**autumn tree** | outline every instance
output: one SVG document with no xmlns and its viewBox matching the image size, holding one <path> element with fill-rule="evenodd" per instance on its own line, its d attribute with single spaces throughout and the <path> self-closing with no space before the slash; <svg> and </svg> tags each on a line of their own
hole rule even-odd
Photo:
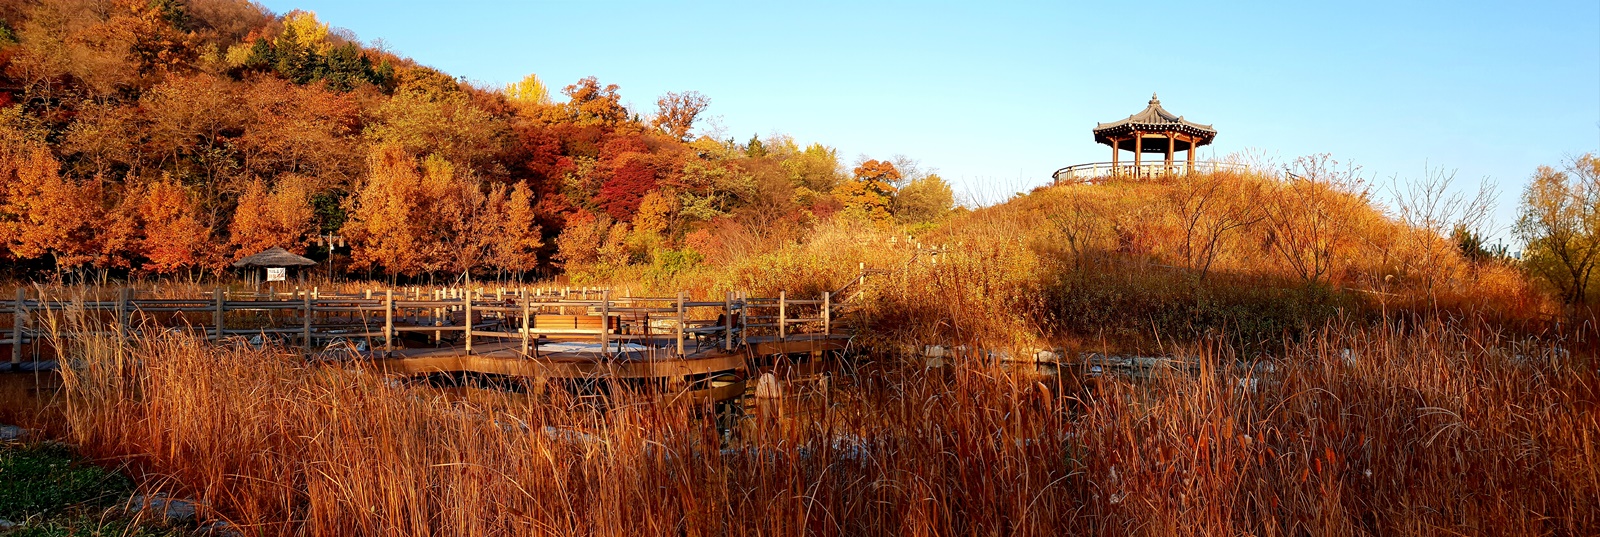
<svg viewBox="0 0 1600 537">
<path fill-rule="evenodd" d="M 509 84 L 504 88 L 504 92 L 508 99 L 519 104 L 543 106 L 552 104 L 548 89 L 541 79 L 535 74 L 529 74 L 520 81 L 515 83 Z"/>
<path fill-rule="evenodd" d="M 1526 244 L 1522 262 L 1534 274 L 1550 283 L 1568 304 L 1577 304 L 1587 302 L 1589 286 L 1600 250 L 1600 159 L 1591 153 L 1571 160 L 1560 170 L 1545 165 L 1538 168 L 1523 195 L 1520 215 L 1515 225 L 1515 234 Z"/>
<path fill-rule="evenodd" d="M 710 102 L 709 98 L 696 91 L 689 91 L 684 93 L 668 92 L 657 100 L 658 111 L 652 122 L 653 126 L 680 140 L 687 139 L 697 117 L 708 107 Z"/>
<path fill-rule="evenodd" d="M 258 179 L 251 182 L 240 196 L 230 229 L 230 241 L 235 251 L 234 260 L 275 246 L 303 254 L 307 240 L 315 231 L 314 211 L 310 201 L 313 193 L 312 180 L 300 176 L 288 175 L 279 178 L 270 189 L 265 182 Z"/>
<path fill-rule="evenodd" d="M 891 163 L 877 160 L 867 160 L 854 169 L 854 178 L 835 187 L 834 193 L 845 206 L 846 210 L 855 212 L 875 222 L 883 223 L 888 222 L 891 217 L 890 207 L 895 190 L 894 184 L 901 180 L 900 172 Z"/>
<path fill-rule="evenodd" d="M 954 205 L 952 188 L 937 175 L 930 175 L 910 182 L 898 190 L 893 201 L 893 212 L 896 220 L 905 224 L 919 224 L 935 222 L 949 214 Z"/>
<path fill-rule="evenodd" d="M 563 92 L 570 97 L 566 107 L 571 122 L 579 126 L 590 125 L 613 126 L 626 122 L 630 113 L 620 103 L 619 87 L 614 84 L 601 86 L 596 78 L 591 76 L 581 79 L 576 83 L 565 87 Z"/>
<path fill-rule="evenodd" d="M 104 213 L 101 189 L 97 181 L 77 181 L 61 176 L 58 163 L 43 144 L 30 144 L 22 147 L 9 147 L 0 152 L 0 237 L 5 239 L 8 250 L 17 258 L 28 259 L 52 256 L 58 271 L 76 268 L 96 260 L 100 251 L 98 230 Z"/>
<path fill-rule="evenodd" d="M 1353 218 L 1366 203 L 1367 192 L 1356 168 L 1351 165 L 1343 168 L 1323 154 L 1297 160 L 1288 180 L 1263 193 L 1262 216 L 1270 231 L 1270 246 L 1296 275 L 1306 282 L 1326 282 L 1334 270 L 1341 251 L 1351 246 L 1355 237 L 1351 229 L 1359 223 Z"/>
<path fill-rule="evenodd" d="M 474 267 L 480 258 L 473 254 L 474 241 L 482 240 L 480 230 L 474 229 L 484 208 L 485 197 L 476 178 L 436 154 L 419 160 L 397 146 L 380 146 L 373 149 L 369 159 L 369 174 L 350 201 L 350 219 L 344 228 L 352 246 L 352 256 L 355 267 L 381 266 L 392 273 L 412 275 L 445 271 L 464 272 Z"/>
<path fill-rule="evenodd" d="M 238 153 L 242 173 L 264 178 L 282 174 L 295 174 L 340 183 L 353 179 L 359 172 L 359 126 L 361 110 L 349 95 L 335 92 L 316 86 L 297 86 L 284 81 L 269 78 L 255 81 L 243 90 L 241 100 L 249 116 L 239 135 L 228 142 Z"/>
<path fill-rule="evenodd" d="M 608 180 L 601 187 L 597 201 L 607 214 L 617 221 L 627 221 L 632 220 L 646 194 L 655 189 L 657 185 L 657 173 L 642 156 L 635 154 L 617 161 Z"/>
<path fill-rule="evenodd" d="M 491 222 L 489 232 L 483 236 L 488 242 L 488 265 L 500 270 L 516 274 L 523 274 L 538 268 L 539 254 L 544 245 L 535 207 L 534 193 L 525 182 L 519 182 L 509 190 L 502 185 L 492 190 L 488 203 L 487 217 Z"/>
<path fill-rule="evenodd" d="M 1198 272 L 1198 279 L 1204 280 L 1208 275 L 1226 237 L 1261 220 L 1262 215 L 1256 204 L 1260 189 L 1258 184 L 1243 175 L 1229 173 L 1189 174 L 1174 183 L 1166 192 L 1165 200 L 1170 208 L 1170 214 L 1177 219 L 1183 237 L 1177 248 L 1188 269 Z M 1285 220 L 1284 227 L 1294 227 Z"/>
<path fill-rule="evenodd" d="M 421 156 L 436 155 L 454 165 L 465 166 L 477 172 L 491 169 L 495 161 L 504 151 L 509 130 L 505 122 L 472 103 L 468 95 L 449 77 L 430 69 L 417 67 L 403 70 L 400 84 L 393 97 L 382 103 L 376 110 L 377 121 L 368 125 L 364 135 L 374 144 L 395 146 L 410 154 Z"/>
<path fill-rule="evenodd" d="M 197 216 L 190 193 L 169 177 L 165 176 L 161 179 L 147 183 L 141 191 L 140 216 L 144 231 L 142 254 L 146 260 L 143 269 L 160 274 L 171 274 L 181 270 L 208 266 L 215 261 L 208 256 L 212 239 L 210 231 Z"/>
<path fill-rule="evenodd" d="M 1462 232 L 1475 235 L 1495 204 L 1493 186 L 1485 181 L 1471 198 L 1452 188 L 1456 172 L 1441 169 L 1425 170 L 1424 176 L 1401 184 L 1398 177 L 1394 178 L 1392 188 L 1399 220 L 1409 230 L 1398 237 L 1406 251 L 1407 266 L 1431 298 L 1455 268 L 1460 266 L 1461 252 L 1449 236 Z"/>
</svg>

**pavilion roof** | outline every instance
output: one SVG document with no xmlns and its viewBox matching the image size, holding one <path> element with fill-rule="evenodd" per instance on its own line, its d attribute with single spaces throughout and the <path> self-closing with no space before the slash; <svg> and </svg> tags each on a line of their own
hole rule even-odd
<svg viewBox="0 0 1600 537">
<path fill-rule="evenodd" d="M 1109 145 L 1113 143 L 1109 138 L 1137 132 L 1176 132 L 1197 137 L 1195 145 L 1208 145 L 1216 135 L 1216 130 L 1210 125 L 1191 122 L 1162 108 L 1159 100 L 1154 93 L 1146 108 L 1124 119 L 1107 123 L 1098 123 L 1093 132 L 1097 143 Z"/>
<path fill-rule="evenodd" d="M 294 254 L 280 247 L 273 247 L 259 253 L 246 257 L 234 262 L 234 267 L 279 267 L 302 266 L 315 266 L 316 262 L 305 257 Z"/>
</svg>

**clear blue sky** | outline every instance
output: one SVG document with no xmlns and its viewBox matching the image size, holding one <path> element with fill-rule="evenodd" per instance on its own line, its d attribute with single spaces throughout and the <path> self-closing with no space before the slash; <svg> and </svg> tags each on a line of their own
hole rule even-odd
<svg viewBox="0 0 1600 537">
<path fill-rule="evenodd" d="M 1254 2 L 1223 5 L 1213 2 L 704 2 L 463 2 L 268 0 L 263 4 L 279 13 L 305 8 L 370 44 L 378 39 L 401 55 L 482 84 L 501 85 L 535 72 L 554 89 L 590 75 L 621 86 L 624 100 L 646 114 L 664 91 L 698 90 L 713 99 L 709 111 L 738 140 L 777 132 L 837 147 L 845 160 L 903 154 L 935 169 L 957 189 L 991 200 L 1046 182 L 1060 165 L 1107 160 L 1110 149 L 1092 143 L 1091 127 L 1139 111 L 1154 91 L 1168 110 L 1217 127 L 1216 156 L 1253 148 L 1284 160 L 1319 152 L 1356 163 L 1376 179 L 1422 176 L 1425 165 L 1457 170 L 1459 183 L 1470 186 L 1486 176 L 1500 185 L 1499 226 L 1509 225 L 1523 186 L 1535 167 L 1600 149 L 1600 2 Z"/>
</svg>

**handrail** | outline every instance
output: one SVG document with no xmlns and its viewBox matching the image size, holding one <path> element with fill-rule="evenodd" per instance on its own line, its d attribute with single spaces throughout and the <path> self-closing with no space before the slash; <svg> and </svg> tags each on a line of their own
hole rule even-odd
<svg viewBox="0 0 1600 537">
<path fill-rule="evenodd" d="M 1052 174 L 1055 183 L 1072 182 L 1096 183 L 1103 179 L 1117 177 L 1140 178 L 1149 178 L 1173 175 L 1184 175 L 1198 173 L 1214 173 L 1224 171 L 1242 172 L 1250 169 L 1247 165 L 1229 162 L 1211 161 L 1198 161 L 1191 164 L 1185 161 L 1173 161 L 1170 165 L 1164 161 L 1135 164 L 1121 162 L 1100 162 L 1070 165 L 1059 169 Z"/>
<path fill-rule="evenodd" d="M 670 298 L 614 297 L 602 289 L 598 300 L 573 300 L 575 293 L 547 294 L 519 290 L 490 292 L 468 289 L 412 294 L 413 300 L 391 290 L 364 293 L 367 298 L 331 295 L 320 297 L 314 292 L 302 292 L 292 299 L 241 300 L 220 288 L 202 298 L 134 299 L 129 289 L 118 289 L 116 300 L 78 300 L 42 297 L 29 299 L 20 287 L 15 300 L 0 300 L 0 315 L 11 316 L 10 330 L 0 329 L 0 344 L 11 343 L 11 365 L 20 364 L 22 344 L 36 342 L 43 334 L 43 324 L 31 319 L 41 313 L 74 311 L 86 313 L 115 326 L 115 334 L 126 335 L 135 325 L 134 316 L 160 323 L 210 321 L 189 327 L 215 340 L 242 334 L 274 334 L 299 335 L 309 354 L 316 339 L 363 337 L 383 340 L 370 342 L 388 352 L 395 350 L 392 338 L 406 332 L 432 332 L 437 342 L 444 333 L 460 333 L 466 354 L 473 353 L 473 336 L 522 339 L 523 356 L 536 357 L 538 350 L 534 342 L 541 336 L 595 335 L 601 343 L 602 353 L 610 353 L 610 340 L 651 339 L 650 319 L 670 322 L 672 333 L 664 334 L 679 356 L 686 354 L 685 337 L 698 337 L 721 330 L 721 347 L 731 352 L 736 337 L 742 341 L 748 335 L 744 328 L 773 328 L 779 340 L 788 338 L 796 325 L 820 323 L 821 334 L 830 337 L 838 303 L 826 291 L 817 299 L 792 299 L 782 292 L 775 298 L 754 298 L 730 292 L 723 302 L 693 301 L 686 292 Z M 246 328 L 229 327 L 227 318 L 231 312 L 289 311 L 289 326 Z M 569 309 L 579 312 L 574 317 L 600 317 L 597 327 L 541 328 L 534 325 L 548 311 L 565 316 Z M 620 328 L 630 314 L 644 317 L 644 335 L 620 333 Z M 775 323 L 747 323 L 753 311 L 776 309 Z M 717 320 L 693 318 L 690 311 L 721 310 Z M 689 324 L 707 322 L 718 325 L 690 329 Z M 798 306 L 806 315 L 795 315 Z"/>
</svg>

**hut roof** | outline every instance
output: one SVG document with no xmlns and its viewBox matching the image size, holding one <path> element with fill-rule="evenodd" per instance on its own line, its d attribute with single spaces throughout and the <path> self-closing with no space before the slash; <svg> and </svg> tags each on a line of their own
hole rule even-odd
<svg viewBox="0 0 1600 537">
<path fill-rule="evenodd" d="M 1153 94 L 1147 108 L 1124 119 L 1107 123 L 1099 123 L 1094 130 L 1096 143 L 1112 145 L 1111 137 L 1125 135 L 1134 132 L 1177 132 L 1196 137 L 1195 145 L 1208 145 L 1216 135 L 1216 131 L 1212 126 L 1195 123 L 1167 111 L 1161 107 L 1159 99 Z"/>
<path fill-rule="evenodd" d="M 232 264 L 236 267 L 279 267 L 302 266 L 313 266 L 317 263 L 307 258 L 291 253 L 280 247 L 274 247 L 258 253 L 241 259 Z"/>
</svg>

